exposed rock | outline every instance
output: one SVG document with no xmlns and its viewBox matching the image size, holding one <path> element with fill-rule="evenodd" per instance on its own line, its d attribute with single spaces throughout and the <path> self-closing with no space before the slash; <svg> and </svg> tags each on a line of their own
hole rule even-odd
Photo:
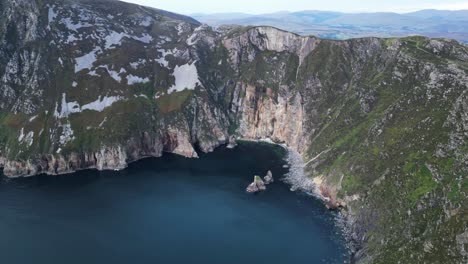
<svg viewBox="0 0 468 264">
<path fill-rule="evenodd" d="M 250 193 L 254 193 L 262 191 L 265 191 L 266 189 L 265 183 L 263 181 L 260 176 L 254 176 L 254 180 L 246 189 L 246 191 Z"/>
<path fill-rule="evenodd" d="M 289 172 L 284 179 L 293 189 L 312 193 L 323 199 L 330 208 L 347 206 L 347 226 L 355 245 L 353 255 L 358 262 L 388 263 L 396 259 L 403 263 L 430 263 L 434 253 L 441 259 L 453 256 L 448 262 L 466 262 L 466 247 L 459 246 L 466 231 L 463 210 L 468 201 L 466 177 L 468 170 L 468 78 L 466 72 L 468 48 L 454 41 L 419 37 L 395 39 L 362 38 L 343 41 L 325 40 L 293 34 L 270 27 L 226 27 L 214 29 L 187 17 L 155 9 L 137 8 L 121 1 L 91 0 L 0 0 L 0 166 L 8 177 L 30 176 L 42 173 L 60 174 L 88 168 L 105 169 L 122 169 L 130 162 L 146 157 L 159 157 L 165 152 L 197 158 L 197 151 L 209 152 L 229 141 L 231 147 L 235 137 L 249 140 L 268 139 L 288 147 Z M 259 192 L 265 184 L 255 180 L 248 189 Z M 442 243 L 431 238 L 442 238 L 454 234 Z"/>
<path fill-rule="evenodd" d="M 266 176 L 264 178 L 264 183 L 267 185 L 274 182 L 274 179 L 271 171 L 268 171 Z"/>
<path fill-rule="evenodd" d="M 464 259 L 468 259 L 468 231 L 465 231 L 465 232 L 456 236 L 456 240 L 460 254 L 466 258 Z"/>
<path fill-rule="evenodd" d="M 227 147 L 228 149 L 232 149 L 234 148 L 238 145 L 234 136 L 230 136 L 232 137 L 229 137 L 229 141 Z"/>
</svg>

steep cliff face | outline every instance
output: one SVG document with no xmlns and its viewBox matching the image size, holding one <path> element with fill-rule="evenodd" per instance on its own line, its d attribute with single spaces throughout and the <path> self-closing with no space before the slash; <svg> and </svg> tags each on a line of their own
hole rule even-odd
<svg viewBox="0 0 468 264">
<path fill-rule="evenodd" d="M 268 27 L 223 27 L 214 29 L 186 17 L 167 12 L 109 0 L 81 0 L 5 1 L 0 2 L 0 144 L 0 165 L 8 177 L 30 176 L 42 173 L 61 174 L 87 168 L 122 169 L 130 162 L 145 157 L 158 157 L 167 152 L 197 158 L 197 151 L 210 152 L 233 137 L 249 139 L 269 139 L 284 144 L 302 156 L 307 183 L 303 187 L 310 191 L 315 188 L 331 207 L 347 205 L 347 220 L 355 249 L 354 260 L 363 263 L 458 263 L 468 260 L 466 252 L 468 179 L 468 104 L 468 49 L 453 41 L 422 38 L 384 39 L 369 38 L 344 41 L 333 41 L 301 36 Z"/>
</svg>

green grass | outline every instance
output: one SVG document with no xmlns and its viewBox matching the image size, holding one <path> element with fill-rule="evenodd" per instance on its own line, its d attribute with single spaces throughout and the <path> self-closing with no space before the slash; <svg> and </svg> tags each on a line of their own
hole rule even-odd
<svg viewBox="0 0 468 264">
<path fill-rule="evenodd" d="M 453 186 L 452 184 L 452 189 L 448 194 L 447 196 L 450 201 L 455 202 L 459 202 L 461 197 L 461 195 L 459 185 L 457 181 L 454 181 Z"/>
<path fill-rule="evenodd" d="M 437 188 L 437 182 L 435 182 L 430 171 L 426 165 L 422 165 L 416 172 L 411 175 L 412 179 L 409 180 L 417 187 L 409 193 L 408 198 L 413 207 L 421 197 Z"/>
<path fill-rule="evenodd" d="M 342 183 L 342 189 L 345 193 L 350 194 L 352 194 L 356 192 L 362 188 L 362 183 L 358 181 L 358 178 L 350 174 L 345 174 Z"/>
<path fill-rule="evenodd" d="M 185 90 L 180 92 L 175 92 L 168 95 L 165 95 L 155 100 L 161 113 L 169 113 L 181 109 L 183 105 L 193 93 L 193 91 L 189 90 Z"/>
</svg>

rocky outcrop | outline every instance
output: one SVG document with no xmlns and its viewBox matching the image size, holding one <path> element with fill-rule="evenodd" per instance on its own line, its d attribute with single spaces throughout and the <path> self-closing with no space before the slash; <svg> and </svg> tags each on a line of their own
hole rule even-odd
<svg viewBox="0 0 468 264">
<path fill-rule="evenodd" d="M 117 146 L 115 147 L 103 147 L 97 152 L 85 154 L 72 153 L 68 155 L 57 154 L 51 155 L 43 155 L 40 159 L 23 161 L 6 161 L 4 168 L 4 173 L 10 177 L 32 176 L 43 173 L 53 175 L 71 173 L 78 170 L 94 168 L 100 170 L 118 170 L 126 168 L 128 160 L 127 155 L 122 146 Z"/>
<path fill-rule="evenodd" d="M 246 189 L 247 192 L 251 193 L 255 193 L 263 191 L 267 190 L 266 189 L 265 183 L 263 181 L 260 176 L 254 176 L 254 180 Z"/>
<path fill-rule="evenodd" d="M 158 157 L 167 152 L 194 158 L 198 156 L 197 151 L 210 152 L 223 143 L 233 146 L 236 138 L 251 140 L 268 139 L 288 147 L 289 172 L 284 179 L 292 189 L 316 194 L 331 208 L 346 206 L 352 240 L 357 242 L 354 255 L 358 261 L 417 263 L 430 263 L 435 254 L 447 262 L 459 263 L 466 252 L 457 241 L 464 241 L 465 228 L 466 219 L 460 216 L 467 201 L 467 119 L 467 47 L 450 40 L 433 40 L 421 37 L 394 39 L 363 38 L 344 41 L 321 40 L 297 35 L 269 27 L 230 27 L 214 29 L 188 18 L 159 10 L 135 7 L 123 2 L 102 0 L 42 0 L 0 0 L 0 154 L 0 166 L 9 177 L 29 176 L 42 173 L 61 174 L 87 168 L 106 169 L 122 169 L 130 162 L 146 157 Z M 255 191 L 265 188 L 262 179 L 257 176 L 249 189 Z M 433 237 L 448 237 L 442 244 Z"/>
<path fill-rule="evenodd" d="M 242 61 L 243 52 L 247 51 L 247 56 L 248 60 L 253 60 L 256 55 L 256 49 L 263 51 L 269 51 L 282 52 L 286 51 L 295 53 L 299 58 L 300 65 L 304 61 L 305 57 L 311 53 L 317 46 L 320 42 L 320 40 L 314 37 L 305 37 L 295 34 L 270 27 L 254 27 L 234 37 L 223 40 L 223 44 L 229 52 L 231 62 L 233 63 L 233 66 L 237 68 Z M 250 44 L 255 47 L 255 49 L 249 48 Z"/>
<path fill-rule="evenodd" d="M 234 136 L 231 136 L 229 139 L 229 141 L 227 147 L 228 149 L 232 149 L 236 147 L 238 145 Z"/>
<path fill-rule="evenodd" d="M 238 132 L 243 138 L 254 139 L 264 139 L 268 138 L 278 143 L 285 143 L 288 147 L 297 151 L 304 151 L 305 146 L 304 142 L 305 140 L 303 132 L 303 109 L 301 95 L 298 93 L 291 93 L 287 87 L 281 87 L 277 94 L 268 88 L 264 90 L 255 86 L 238 83 L 235 88 L 233 99 L 231 106 L 231 111 L 235 112 L 239 118 L 239 127 Z M 242 97 L 238 95 L 245 95 Z"/>
<path fill-rule="evenodd" d="M 271 171 L 268 171 L 266 175 L 263 180 L 265 181 L 263 182 L 267 185 L 270 184 L 274 182 L 274 179 Z"/>
</svg>

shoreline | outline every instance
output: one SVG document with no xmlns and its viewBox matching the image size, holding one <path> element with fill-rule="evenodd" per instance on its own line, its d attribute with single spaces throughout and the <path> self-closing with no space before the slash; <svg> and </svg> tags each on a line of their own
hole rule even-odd
<svg viewBox="0 0 468 264">
<path fill-rule="evenodd" d="M 305 163 L 300 154 L 293 150 L 284 146 L 287 152 L 287 154 L 284 159 L 289 167 L 289 171 L 285 174 L 281 180 L 287 185 L 291 186 L 290 190 L 294 192 L 298 191 L 314 197 L 322 202 L 324 207 L 326 207 L 330 210 L 326 205 L 328 198 L 323 196 L 320 192 L 320 187 L 316 185 L 319 183 L 312 178 L 306 176 L 304 172 Z M 337 213 L 334 219 L 336 226 L 342 233 L 344 245 L 347 252 L 349 263 L 354 263 L 353 256 L 359 246 L 356 243 L 351 226 L 353 221 L 352 216 L 348 213 L 348 209 L 338 208 L 333 209 Z"/>
<path fill-rule="evenodd" d="M 312 178 L 306 176 L 304 172 L 305 163 L 301 155 L 296 151 L 289 148 L 286 144 L 276 143 L 268 138 L 266 139 L 236 139 L 238 143 L 246 142 L 253 143 L 265 143 L 281 147 L 285 150 L 285 155 L 281 158 L 287 165 L 287 172 L 278 179 L 288 186 L 291 192 L 295 192 L 297 191 L 313 197 L 321 201 L 323 206 L 326 207 L 327 197 L 322 196 L 319 188 L 317 185 L 317 181 Z M 127 169 L 130 164 L 143 160 L 153 158 L 159 158 L 163 156 L 143 156 L 139 158 L 125 163 L 127 166 L 113 169 L 103 169 L 101 170 L 94 166 L 86 168 L 82 168 L 55 174 L 43 173 L 32 175 L 16 177 L 8 177 L 3 172 L 3 167 L 0 167 L 0 171 L 2 180 L 10 181 L 11 180 L 32 178 L 36 176 L 59 176 L 70 175 L 82 171 L 95 171 L 99 172 L 108 171 L 121 171 Z M 350 221 L 349 217 L 340 210 L 336 210 L 337 213 L 334 219 L 337 228 L 343 233 L 344 245 L 350 257 L 353 251 L 352 236 L 351 230 L 349 229 Z M 228 147 L 228 143 L 217 146 L 217 148 L 224 147 Z M 172 153 L 172 154 L 191 159 L 191 157 L 186 157 L 180 154 Z M 234 149 L 238 147 L 235 145 Z"/>
</svg>

